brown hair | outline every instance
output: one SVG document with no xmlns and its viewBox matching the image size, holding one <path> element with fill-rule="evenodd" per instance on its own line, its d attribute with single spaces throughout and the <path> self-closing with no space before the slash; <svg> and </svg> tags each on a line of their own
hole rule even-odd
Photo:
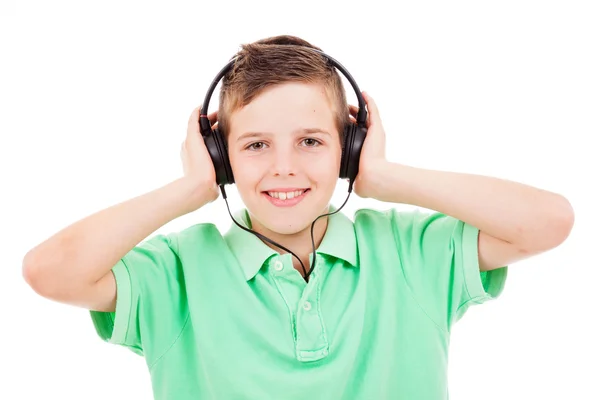
<svg viewBox="0 0 600 400">
<path fill-rule="evenodd" d="M 290 82 L 319 83 L 323 85 L 330 100 L 341 143 L 345 124 L 349 122 L 349 115 L 345 92 L 341 79 L 335 67 L 325 57 L 310 49 L 321 49 L 300 38 L 289 35 L 281 35 L 262 39 L 252 43 L 242 45 L 232 68 L 223 78 L 221 84 L 218 117 L 219 130 L 227 139 L 229 132 L 229 118 L 233 112 L 247 105 L 265 89 L 274 85 Z"/>
</svg>

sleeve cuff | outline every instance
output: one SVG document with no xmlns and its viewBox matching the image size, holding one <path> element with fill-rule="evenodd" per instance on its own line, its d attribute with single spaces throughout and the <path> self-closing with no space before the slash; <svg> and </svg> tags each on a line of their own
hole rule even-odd
<svg viewBox="0 0 600 400">
<path fill-rule="evenodd" d="M 503 291 L 507 275 L 508 266 L 506 266 L 489 271 L 480 271 L 479 267 L 478 246 L 478 242 L 479 230 L 473 226 L 468 224 L 463 224 L 462 250 L 464 282 L 468 300 L 459 307 L 462 308 L 469 304 L 480 304 L 486 301 L 497 298 Z"/>
<path fill-rule="evenodd" d="M 117 289 L 116 306 L 115 312 L 109 312 L 89 311 L 98 335 L 104 340 L 110 343 L 117 344 L 125 344 L 128 327 L 128 322 L 130 319 L 130 313 L 132 301 L 132 297 L 131 282 L 128 270 L 124 262 L 121 259 L 111 270 L 115 277 Z"/>
</svg>

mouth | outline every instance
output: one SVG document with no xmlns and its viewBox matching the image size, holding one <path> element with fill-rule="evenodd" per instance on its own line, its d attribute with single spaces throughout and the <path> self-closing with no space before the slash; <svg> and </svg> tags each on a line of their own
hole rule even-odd
<svg viewBox="0 0 600 400">
<path fill-rule="evenodd" d="M 297 204 L 304 199 L 310 190 L 311 189 L 298 189 L 294 190 L 268 191 L 262 192 L 262 195 L 274 205 L 280 207 L 288 207 L 293 206 Z"/>
</svg>

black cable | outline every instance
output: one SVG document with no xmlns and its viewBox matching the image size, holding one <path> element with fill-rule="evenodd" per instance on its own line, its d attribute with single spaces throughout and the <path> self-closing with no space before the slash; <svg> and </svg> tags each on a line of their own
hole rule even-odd
<svg viewBox="0 0 600 400">
<path fill-rule="evenodd" d="M 335 214 L 336 213 L 342 209 L 348 200 L 352 191 L 352 182 L 349 183 L 348 194 L 346 198 L 346 199 L 339 209 L 331 213 L 321 215 L 314 220 L 311 226 L 311 238 L 313 250 L 313 256 L 312 265 L 309 271 L 306 275 L 305 279 L 308 283 L 308 278 L 314 269 L 315 268 L 316 250 L 314 241 L 313 230 L 315 222 L 320 218 L 324 216 L 331 215 Z M 303 268 L 304 270 L 304 265 Z"/>
<path fill-rule="evenodd" d="M 225 190 L 224 185 L 219 185 L 224 200 L 225 200 L 228 212 L 231 218 L 236 225 L 242 229 L 253 234 L 262 239 L 286 251 L 294 256 L 300 263 L 304 272 L 304 278 L 307 283 L 310 275 L 312 273 L 315 267 L 316 253 L 313 231 L 314 225 L 318 219 L 324 216 L 332 215 L 340 211 L 344 206 L 348 200 L 352 191 L 353 181 L 349 182 L 348 195 L 340 208 L 334 212 L 321 215 L 314 220 L 311 225 L 311 239 L 313 251 L 312 265 L 307 274 L 307 272 L 302 261 L 295 253 L 281 245 L 280 245 L 261 234 L 245 227 L 239 224 L 234 218 L 230 210 Z"/>
</svg>

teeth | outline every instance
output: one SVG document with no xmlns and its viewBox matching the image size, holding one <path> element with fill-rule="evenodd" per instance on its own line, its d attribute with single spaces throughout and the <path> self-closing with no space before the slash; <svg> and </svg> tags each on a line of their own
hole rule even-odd
<svg viewBox="0 0 600 400">
<path fill-rule="evenodd" d="M 268 193 L 271 197 L 276 198 L 282 200 L 292 199 L 293 198 L 302 195 L 304 191 L 302 190 L 295 190 L 297 191 L 289 192 L 268 192 Z"/>
</svg>

